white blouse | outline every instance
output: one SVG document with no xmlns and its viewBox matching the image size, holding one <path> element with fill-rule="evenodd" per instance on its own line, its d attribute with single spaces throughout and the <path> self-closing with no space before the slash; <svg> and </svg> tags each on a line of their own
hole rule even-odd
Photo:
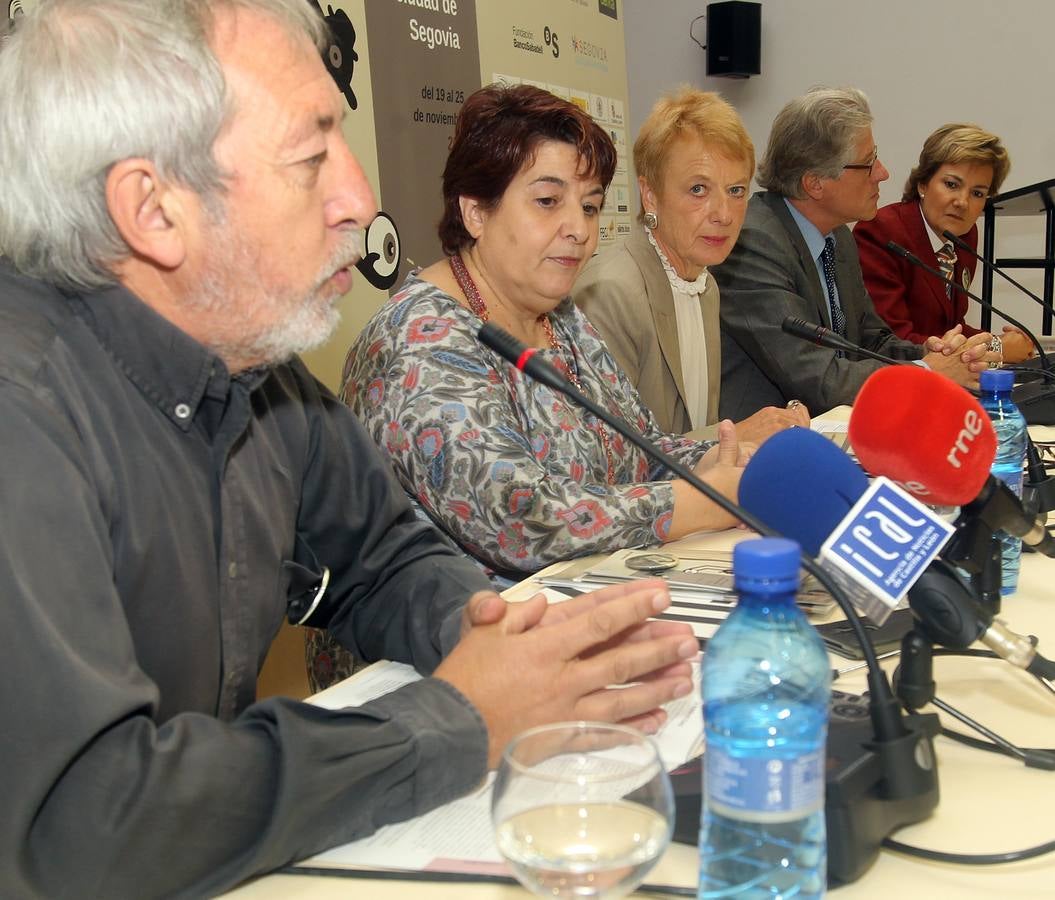
<svg viewBox="0 0 1055 900">
<path fill-rule="evenodd" d="M 678 275 L 653 236 L 652 231 L 646 226 L 645 231 L 652 246 L 658 255 L 670 283 L 675 311 L 686 406 L 693 430 L 706 426 L 709 388 L 707 356 L 707 345 L 704 328 L 701 296 L 707 286 L 708 272 L 706 267 L 694 281 L 689 282 Z"/>
</svg>

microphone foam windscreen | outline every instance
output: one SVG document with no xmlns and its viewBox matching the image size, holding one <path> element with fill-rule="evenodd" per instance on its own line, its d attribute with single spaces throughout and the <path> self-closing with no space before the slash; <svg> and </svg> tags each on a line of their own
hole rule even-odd
<svg viewBox="0 0 1055 900">
<path fill-rule="evenodd" d="M 791 428 L 774 435 L 764 442 L 746 466 L 739 485 L 738 498 L 742 506 L 780 534 L 797 541 L 810 556 L 817 556 L 821 545 L 867 488 L 868 479 L 857 465 L 829 439 L 805 428 Z"/>
<path fill-rule="evenodd" d="M 918 366 L 899 366 L 882 369 L 870 376 L 857 395 L 849 424 L 849 438 L 854 451 L 866 471 L 892 479 L 925 503 L 936 505 L 961 505 L 975 499 L 989 475 L 996 451 L 996 436 L 988 415 L 966 390 L 944 376 Z"/>
</svg>

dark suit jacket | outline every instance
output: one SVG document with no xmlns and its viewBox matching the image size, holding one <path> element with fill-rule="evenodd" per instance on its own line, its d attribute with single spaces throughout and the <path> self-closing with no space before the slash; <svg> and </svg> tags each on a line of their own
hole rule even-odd
<svg viewBox="0 0 1055 900">
<path fill-rule="evenodd" d="M 728 260 L 713 269 L 720 286 L 723 366 L 720 416 L 738 421 L 767 406 L 784 406 L 790 399 L 801 399 L 814 416 L 839 405 L 851 405 L 862 383 L 883 364 L 865 359 L 838 357 L 835 352 L 787 335 L 780 328 L 787 315 L 826 326 L 830 325 L 827 294 L 805 241 L 782 196 L 762 191 L 751 198 L 741 234 Z M 848 227 L 841 226 L 833 231 L 836 243 L 836 280 L 850 341 L 878 353 L 900 359 L 919 359 L 924 348 L 898 339 L 876 313 L 862 281 L 856 245 Z"/>
<path fill-rule="evenodd" d="M 954 290 L 952 300 L 946 295 L 944 282 L 886 249 L 887 242 L 892 240 L 909 250 L 927 265 L 938 269 L 938 263 L 917 201 L 895 203 L 883 207 L 872 221 L 857 223 L 852 231 L 858 246 L 864 282 L 878 313 L 899 337 L 921 345 L 931 335 L 941 335 L 958 324 L 963 325 L 963 333 L 968 336 L 978 333 L 978 329 L 963 322 L 969 302 L 965 294 Z M 966 251 L 958 251 L 953 284 L 969 286 L 974 275 L 977 259 Z M 977 248 L 978 228 L 974 226 L 962 238 L 973 248 Z"/>
<path fill-rule="evenodd" d="M 636 227 L 624 244 L 603 250 L 588 263 L 574 285 L 573 298 L 599 332 L 619 365 L 634 385 L 664 431 L 678 434 L 688 432 L 692 427 L 686 406 L 682 362 L 683 349 L 698 359 L 697 348 L 681 348 L 671 287 L 661 261 L 642 228 Z M 712 275 L 701 298 L 708 372 L 707 421 L 692 433 L 713 436 L 715 428 L 705 428 L 717 422 L 720 380 L 720 353 L 719 298 L 717 285 Z"/>
</svg>

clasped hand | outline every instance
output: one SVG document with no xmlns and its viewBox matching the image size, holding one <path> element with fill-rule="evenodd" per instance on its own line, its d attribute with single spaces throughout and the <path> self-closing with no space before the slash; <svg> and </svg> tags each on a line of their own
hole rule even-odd
<svg viewBox="0 0 1055 900">
<path fill-rule="evenodd" d="M 987 331 L 966 338 L 962 333 L 962 327 L 958 325 L 940 337 L 934 336 L 928 338 L 924 346 L 929 351 L 922 360 L 933 370 L 945 375 L 962 386 L 977 389 L 979 373 L 990 367 L 990 363 L 1001 364 L 1001 354 L 987 350 L 992 337 Z"/>
<path fill-rule="evenodd" d="M 688 624 L 650 620 L 669 606 L 670 598 L 664 583 L 656 578 L 608 587 L 551 606 L 541 593 L 522 603 L 508 603 L 492 591 L 473 594 L 463 613 L 463 638 L 433 674 L 455 686 L 475 707 L 487 725 L 489 766 L 496 766 L 507 743 L 520 731 L 551 722 L 585 720 L 624 723 L 653 734 L 667 718 L 660 706 L 692 690 L 690 661 L 698 654 L 698 644 Z"/>
</svg>

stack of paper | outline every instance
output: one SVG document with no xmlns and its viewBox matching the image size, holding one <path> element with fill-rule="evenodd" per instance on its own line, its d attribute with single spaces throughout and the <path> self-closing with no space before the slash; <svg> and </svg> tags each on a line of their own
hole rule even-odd
<svg viewBox="0 0 1055 900">
<path fill-rule="evenodd" d="M 540 584 L 566 594 L 583 593 L 611 584 L 649 577 L 660 578 L 668 583 L 673 605 L 659 617 L 689 623 L 702 646 L 736 605 L 732 574 L 732 554 L 728 551 L 694 552 L 692 556 L 670 557 L 672 568 L 657 572 L 646 572 L 633 568 L 640 556 L 663 557 L 664 549 L 651 550 L 633 549 L 617 551 L 604 560 L 589 559 L 569 561 L 565 566 L 539 578 Z M 809 614 L 823 617 L 833 610 L 834 602 L 830 595 L 819 586 L 811 576 L 806 576 L 798 600 L 799 606 Z"/>
</svg>

